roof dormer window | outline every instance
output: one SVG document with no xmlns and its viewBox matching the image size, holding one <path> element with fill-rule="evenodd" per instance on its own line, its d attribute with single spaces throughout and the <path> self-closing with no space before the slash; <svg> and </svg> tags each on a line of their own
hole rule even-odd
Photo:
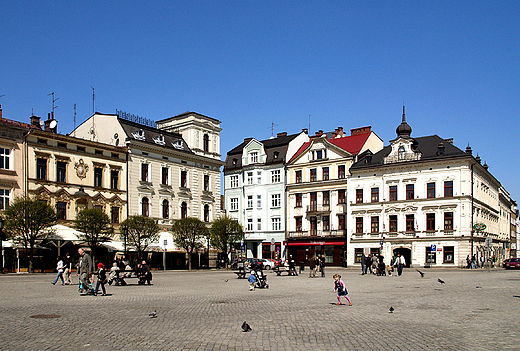
<svg viewBox="0 0 520 351">
<path fill-rule="evenodd" d="M 157 136 L 153 139 L 155 143 L 163 146 L 165 145 L 165 141 L 164 134 L 163 136 L 162 134 Z"/>
<path fill-rule="evenodd" d="M 174 142 L 172 142 L 173 147 L 179 150 L 183 150 L 184 148 L 183 141 L 180 139 Z"/>
<path fill-rule="evenodd" d="M 135 139 L 143 141 L 146 140 L 145 136 L 145 132 L 141 129 L 140 129 L 137 131 L 132 133 L 132 135 Z"/>
</svg>

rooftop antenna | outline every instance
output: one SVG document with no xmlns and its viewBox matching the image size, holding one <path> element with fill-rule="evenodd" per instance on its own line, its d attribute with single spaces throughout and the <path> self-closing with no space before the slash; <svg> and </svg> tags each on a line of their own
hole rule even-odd
<svg viewBox="0 0 520 351">
<path fill-rule="evenodd" d="M 310 130 L 311 124 L 311 116 L 309 113 L 309 124 L 308 133 L 310 133 L 311 129 Z"/>
<path fill-rule="evenodd" d="M 93 94 L 92 96 L 93 102 L 93 106 L 92 113 L 95 114 L 95 91 L 93 87 L 91 86 L 90 86 L 92 90 Z"/>
<path fill-rule="evenodd" d="M 53 92 L 47 95 L 50 96 L 52 95 L 52 118 L 54 118 L 54 110 L 60 106 L 55 105 L 55 102 L 60 98 L 56 98 L 55 100 L 55 93 Z"/>
<path fill-rule="evenodd" d="M 76 123 L 76 103 L 74 103 L 74 129 L 75 131 Z"/>
<path fill-rule="evenodd" d="M 272 124 L 270 128 L 271 130 L 271 138 L 274 138 L 274 126 L 279 126 L 279 125 L 274 123 L 273 121 Z"/>
</svg>

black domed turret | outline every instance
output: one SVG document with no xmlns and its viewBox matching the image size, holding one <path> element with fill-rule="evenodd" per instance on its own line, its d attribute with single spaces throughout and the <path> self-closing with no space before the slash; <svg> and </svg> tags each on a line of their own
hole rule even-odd
<svg viewBox="0 0 520 351">
<path fill-rule="evenodd" d="M 410 138 L 411 132 L 412 132 L 412 128 L 406 123 L 405 116 L 405 108 L 403 105 L 403 112 L 402 119 L 402 123 L 397 127 L 396 132 L 398 137 L 409 138 Z"/>
</svg>

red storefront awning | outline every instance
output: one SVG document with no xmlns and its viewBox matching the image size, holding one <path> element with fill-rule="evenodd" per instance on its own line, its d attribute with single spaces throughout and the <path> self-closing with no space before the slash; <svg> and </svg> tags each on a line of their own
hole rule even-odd
<svg viewBox="0 0 520 351">
<path fill-rule="evenodd" d="M 335 245 L 345 245 L 345 241 L 343 240 L 338 241 L 322 240 L 306 240 L 304 241 L 288 241 L 287 244 L 289 246 L 316 246 Z"/>
</svg>

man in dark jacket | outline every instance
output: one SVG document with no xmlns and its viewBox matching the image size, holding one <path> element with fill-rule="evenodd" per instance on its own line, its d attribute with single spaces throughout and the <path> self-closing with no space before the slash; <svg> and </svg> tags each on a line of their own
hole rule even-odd
<svg viewBox="0 0 520 351">
<path fill-rule="evenodd" d="M 316 276 L 316 257 L 314 256 L 313 255 L 309 262 L 310 267 L 309 277 L 312 278 Z"/>
<path fill-rule="evenodd" d="M 367 274 L 366 273 L 367 258 L 364 253 L 363 253 L 361 257 L 362 274 L 363 275 Z"/>
<path fill-rule="evenodd" d="M 145 284 L 145 280 L 149 286 L 150 285 L 152 279 L 150 269 L 148 265 L 147 266 L 146 261 L 143 260 L 142 262 L 141 269 L 141 274 L 140 279 L 139 279 L 141 284 Z"/>
</svg>

